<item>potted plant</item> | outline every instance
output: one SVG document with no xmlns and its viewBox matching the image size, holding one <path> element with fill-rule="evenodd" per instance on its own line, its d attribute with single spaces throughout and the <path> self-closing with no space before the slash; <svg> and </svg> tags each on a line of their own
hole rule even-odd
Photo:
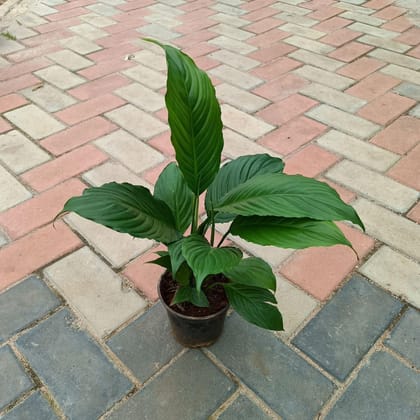
<svg viewBox="0 0 420 420">
<path fill-rule="evenodd" d="M 82 195 L 68 200 L 60 214 L 71 211 L 110 228 L 136 237 L 152 239 L 166 245 L 167 251 L 158 252 L 158 258 L 153 262 L 167 268 L 159 283 L 159 295 L 168 312 L 176 338 L 184 345 L 194 347 L 209 345 L 216 340 L 221 331 L 228 304 L 248 321 L 266 329 L 283 330 L 283 322 L 275 300 L 276 280 L 270 266 L 260 258 L 244 258 L 240 249 L 232 246 L 222 246 L 229 233 L 257 244 L 299 249 L 312 246 L 351 245 L 333 221 L 348 220 L 363 228 L 363 224 L 354 209 L 341 200 L 335 190 L 324 183 L 299 175 L 287 175 L 283 173 L 284 164 L 281 159 L 265 154 L 242 156 L 220 167 L 223 144 L 221 113 L 213 85 L 206 73 L 198 68 L 190 57 L 173 47 L 148 39 L 164 49 L 168 67 L 166 101 L 172 143 L 176 154 L 176 163 L 170 163 L 161 173 L 156 183 L 153 194 L 143 186 L 112 182 L 104 185 L 85 189 Z M 228 224 L 223 237 L 216 243 L 216 223 Z M 199 219 L 199 199 L 205 192 L 205 218 Z"/>
</svg>

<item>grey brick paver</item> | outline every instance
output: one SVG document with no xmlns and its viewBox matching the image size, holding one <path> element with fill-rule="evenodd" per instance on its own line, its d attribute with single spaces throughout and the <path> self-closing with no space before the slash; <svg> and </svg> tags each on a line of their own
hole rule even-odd
<svg viewBox="0 0 420 420">
<path fill-rule="evenodd" d="M 295 345 L 312 358 L 324 368 L 343 382 L 349 374 L 402 308 L 402 304 L 397 300 L 380 289 L 373 286 L 360 276 L 354 276 L 308 324 L 297 336 L 293 341 Z"/>
<path fill-rule="evenodd" d="M 354 420 L 355 416 L 360 419 L 367 420 L 374 420 L 379 419 L 383 420 L 408 419 L 413 420 L 417 419 L 420 409 L 420 375 L 403 364 L 385 352 L 378 352 L 373 355 L 370 360 L 334 407 L 326 418 L 328 420 Z"/>
<path fill-rule="evenodd" d="M 15 407 L 0 419 L 5 420 L 28 420 L 32 419 L 41 420 L 58 420 L 59 418 L 54 412 L 49 404 L 39 391 L 37 391 L 31 395 L 26 399 Z"/>
<path fill-rule="evenodd" d="M 38 319 L 39 319 L 60 304 L 59 300 L 41 280 L 37 276 L 32 276 L 23 282 L 13 287 L 0 295 L 0 343 Z M 19 307 L 19 311 L 15 310 Z"/>
<path fill-rule="evenodd" d="M 155 419 L 178 420 L 183 419 L 206 420 L 215 409 L 232 394 L 236 386 L 213 364 L 198 350 L 191 350 L 182 356 L 173 364 L 138 393 L 112 413 L 107 419 L 118 420 L 138 420 L 140 412 L 143 419 Z"/>
<path fill-rule="evenodd" d="M 32 382 L 25 372 L 23 368 L 8 345 L 4 347 L 0 348 L 0 364 L 1 368 L 0 383 L 0 411 L 19 397 L 23 393 L 30 390 L 33 386 Z"/>
<path fill-rule="evenodd" d="M 390 337 L 385 341 L 385 345 L 395 350 L 409 360 L 420 370 L 420 313 L 414 309 L 410 308 L 403 316 L 391 333 Z"/>
<path fill-rule="evenodd" d="M 264 400 L 283 418 L 301 420 L 313 418 L 333 392 L 334 386 L 330 381 L 290 349 L 271 333 L 253 326 L 235 314 L 226 323 L 225 329 L 222 338 L 209 349 L 224 365 L 235 373 L 249 387 L 260 397 Z"/>
<path fill-rule="evenodd" d="M 66 416 L 73 419 L 91 419 L 96 418 L 129 392 L 132 386 L 131 382 L 115 368 L 99 346 L 88 334 L 77 327 L 77 322 L 68 309 L 64 309 L 58 312 L 23 336 L 17 341 L 17 345 L 39 377 L 45 383 Z"/>
<path fill-rule="evenodd" d="M 162 305 L 159 303 L 138 319 L 130 324 L 111 338 L 107 343 L 112 350 L 134 374 L 141 381 L 145 381 L 166 364 L 177 354 L 182 350 L 182 346 L 178 344 L 172 336 L 166 312 Z M 155 333 L 159 330 L 159 334 Z"/>
</svg>

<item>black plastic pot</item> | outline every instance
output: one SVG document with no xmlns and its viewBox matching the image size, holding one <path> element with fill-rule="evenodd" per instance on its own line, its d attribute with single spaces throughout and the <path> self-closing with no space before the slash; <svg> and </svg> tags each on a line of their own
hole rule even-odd
<svg viewBox="0 0 420 420">
<path fill-rule="evenodd" d="M 158 286 L 158 293 L 161 301 L 167 312 L 175 339 L 183 346 L 191 348 L 206 347 L 211 345 L 218 339 L 222 332 L 229 305 L 228 305 L 217 312 L 211 315 L 203 317 L 194 317 L 181 314 L 172 309 L 162 298 L 161 289 L 162 277 Z"/>
</svg>

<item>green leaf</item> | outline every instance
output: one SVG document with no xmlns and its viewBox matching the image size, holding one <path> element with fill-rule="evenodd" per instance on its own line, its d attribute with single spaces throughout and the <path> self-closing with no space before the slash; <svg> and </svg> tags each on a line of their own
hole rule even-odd
<svg viewBox="0 0 420 420">
<path fill-rule="evenodd" d="M 185 180 L 176 163 L 172 162 L 162 171 L 156 183 L 154 190 L 154 195 L 157 199 L 161 200 L 167 204 L 171 210 L 175 220 L 175 227 L 183 234 L 191 223 L 192 216 L 194 195 L 186 184 Z"/>
<path fill-rule="evenodd" d="M 85 189 L 82 196 L 70 198 L 63 207 L 63 213 L 72 211 L 83 217 L 101 224 L 119 232 L 128 233 L 135 237 L 153 239 L 166 244 L 179 239 L 181 235 L 176 228 L 173 216 L 168 206 L 163 202 L 153 197 L 148 189 L 141 186 L 124 183 L 120 184 L 112 182 L 99 187 L 93 187 Z"/>
<path fill-rule="evenodd" d="M 251 216 L 247 217 L 241 216 L 237 216 L 231 226 L 231 233 L 239 236 L 247 241 L 263 245 L 272 245 L 285 248 L 301 249 L 314 246 L 330 246 L 340 244 L 346 245 L 352 247 L 351 243 L 348 241 L 341 231 L 333 222 L 327 221 L 322 221 L 306 218 L 290 218 L 266 216 Z"/>
<path fill-rule="evenodd" d="M 168 120 L 171 131 L 171 141 L 175 149 L 177 162 L 188 186 L 195 195 L 201 194 L 211 183 L 219 170 L 223 145 L 222 124 L 220 107 L 216 97 L 214 88 L 207 74 L 196 66 L 192 59 L 177 49 L 168 45 L 164 45 L 152 40 L 148 40 L 162 47 L 165 51 L 168 68 L 167 89 L 165 99 L 168 112 Z"/>
<path fill-rule="evenodd" d="M 236 248 L 230 247 L 212 248 L 206 239 L 199 235 L 195 234 L 188 237 L 183 240 L 182 251 L 187 262 L 193 271 L 196 281 L 197 290 L 199 290 L 204 279 L 211 274 L 218 274 L 238 264 L 242 257 L 242 252 Z"/>
<path fill-rule="evenodd" d="M 200 307 L 208 307 L 209 305 L 208 299 L 202 290 L 197 290 L 188 286 L 181 286 L 177 291 L 170 305 L 172 305 L 184 302 L 190 302 L 194 305 Z"/>
<path fill-rule="evenodd" d="M 249 257 L 241 260 L 239 264 L 231 268 L 224 271 L 223 274 L 230 280 L 235 283 L 251 286 L 274 290 L 276 289 L 276 279 L 270 266 L 262 259 L 255 257 Z"/>
<path fill-rule="evenodd" d="M 179 268 L 176 274 L 175 278 L 176 282 L 183 286 L 187 286 L 190 285 L 190 280 L 193 275 L 191 268 L 190 268 L 186 262 L 183 262 Z"/>
<path fill-rule="evenodd" d="M 185 238 L 183 238 L 179 240 L 168 245 L 168 249 L 171 261 L 172 270 L 171 270 L 174 277 L 176 277 L 176 273 L 177 273 L 180 267 L 185 260 L 185 259 L 182 253 L 182 243 Z"/>
<path fill-rule="evenodd" d="M 163 256 L 169 255 L 168 251 L 155 251 L 154 253 L 162 257 Z"/>
<path fill-rule="evenodd" d="M 364 228 L 363 224 L 356 212 L 353 208 L 342 201 L 335 190 L 326 184 L 317 180 L 299 175 L 273 174 L 265 174 L 256 176 L 235 188 L 227 194 L 215 208 L 216 211 L 246 216 L 275 216 L 295 218 L 305 217 L 320 220 L 348 220 Z"/>
<path fill-rule="evenodd" d="M 171 261 L 169 255 L 165 255 L 167 256 L 161 256 L 155 260 L 147 261 L 147 263 L 151 264 L 155 264 L 160 266 L 168 270 L 169 271 L 171 271 Z"/>
<path fill-rule="evenodd" d="M 238 313 L 240 315 L 248 321 L 260 327 L 267 329 L 279 331 L 283 330 L 283 324 L 282 317 L 277 307 L 271 303 L 275 304 L 276 300 L 272 293 L 266 289 L 234 283 L 227 283 L 229 284 L 224 284 L 225 290 L 230 304 Z"/>
<path fill-rule="evenodd" d="M 267 154 L 258 154 L 256 155 L 250 155 L 242 156 L 226 164 L 222 167 L 214 180 L 208 189 L 206 196 L 205 203 L 207 214 L 210 214 L 227 193 L 239 185 L 256 176 L 268 173 L 282 173 L 284 166 L 283 161 L 279 158 L 273 157 Z M 217 214 L 215 221 L 221 223 L 227 222 L 233 220 L 234 215 L 224 214 Z"/>
</svg>

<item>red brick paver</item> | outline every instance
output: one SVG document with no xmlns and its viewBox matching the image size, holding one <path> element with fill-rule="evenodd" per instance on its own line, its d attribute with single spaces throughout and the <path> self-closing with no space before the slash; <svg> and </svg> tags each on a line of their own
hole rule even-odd
<svg viewBox="0 0 420 420">
<path fill-rule="evenodd" d="M 41 228 L 28 235 L 17 240 L 11 244 L 5 247 L 0 249 L 0 291 L 42 267 L 80 247 L 82 243 L 79 238 L 62 222 L 58 221 L 54 226 L 51 224 Z"/>
</svg>

